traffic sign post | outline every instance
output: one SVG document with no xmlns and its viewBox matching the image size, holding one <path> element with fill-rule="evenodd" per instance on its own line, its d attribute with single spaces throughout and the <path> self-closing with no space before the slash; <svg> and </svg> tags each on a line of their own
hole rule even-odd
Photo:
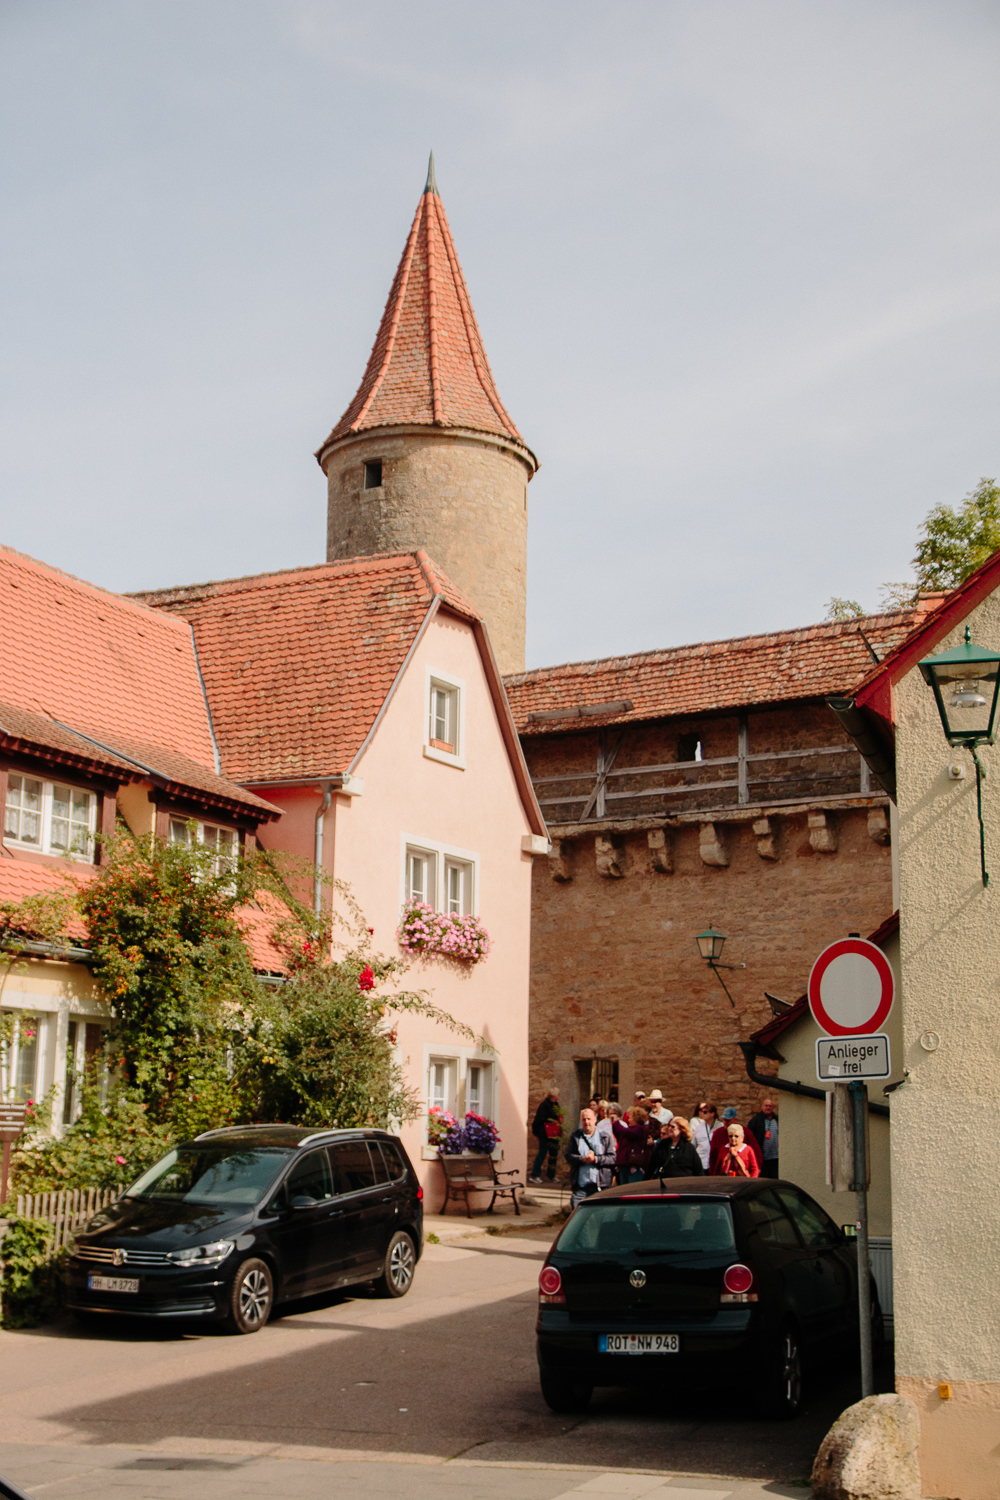
<svg viewBox="0 0 1000 1500">
<path fill-rule="evenodd" d="M 847 1084 L 851 1101 L 853 1148 L 853 1179 L 849 1188 L 856 1193 L 859 1328 L 863 1398 L 874 1393 L 867 1188 L 867 1126 L 868 1104 L 866 1079 L 888 1077 L 892 1068 L 888 1035 L 880 1031 L 889 1016 L 894 1000 L 894 978 L 892 969 L 880 948 L 855 934 L 829 945 L 816 959 L 808 981 L 808 1001 L 813 1017 L 824 1036 L 817 1042 L 817 1075 L 821 1081 Z"/>
</svg>

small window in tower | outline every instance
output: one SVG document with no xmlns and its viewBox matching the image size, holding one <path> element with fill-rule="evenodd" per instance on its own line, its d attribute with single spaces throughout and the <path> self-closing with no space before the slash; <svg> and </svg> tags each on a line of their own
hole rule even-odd
<svg viewBox="0 0 1000 1500">
<path fill-rule="evenodd" d="M 698 761 L 702 760 L 702 747 L 700 738 L 697 734 L 679 735 L 678 739 L 677 760 L 682 763 Z"/>
<path fill-rule="evenodd" d="M 366 461 L 364 467 L 364 488 L 367 490 L 382 487 L 382 460 Z"/>
</svg>

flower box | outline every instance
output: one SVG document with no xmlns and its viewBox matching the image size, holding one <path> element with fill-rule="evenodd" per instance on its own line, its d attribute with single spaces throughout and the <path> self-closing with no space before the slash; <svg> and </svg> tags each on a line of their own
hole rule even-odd
<svg viewBox="0 0 1000 1500">
<path fill-rule="evenodd" d="M 478 917 L 439 912 L 427 904 L 419 901 L 411 901 L 404 906 L 397 937 L 401 947 L 410 954 L 435 954 L 472 963 L 480 962 L 488 955 L 491 946 L 488 933 Z"/>
</svg>

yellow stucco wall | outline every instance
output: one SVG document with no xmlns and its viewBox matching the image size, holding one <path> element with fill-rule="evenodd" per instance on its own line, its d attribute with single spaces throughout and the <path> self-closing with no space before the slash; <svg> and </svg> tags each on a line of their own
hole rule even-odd
<svg viewBox="0 0 1000 1500">
<path fill-rule="evenodd" d="M 775 1097 L 780 1119 L 780 1176 L 796 1183 L 823 1205 L 838 1223 L 854 1223 L 856 1216 L 855 1195 L 849 1192 L 834 1192 L 826 1183 L 825 1110 L 823 1102 L 778 1092 Z M 875 1236 L 891 1235 L 891 1184 L 889 1120 L 870 1114 L 871 1186 L 869 1196 L 869 1233 Z M 822 1034 L 809 1013 L 780 1036 L 776 1045 L 787 1061 L 778 1067 L 779 1077 L 826 1089 L 816 1078 L 815 1042 Z M 889 1037 L 894 1080 L 902 1076 L 903 1037 L 900 1005 L 897 1001 L 884 1028 Z M 898 938 L 892 937 L 882 947 L 898 976 Z M 870 1082 L 869 1093 L 870 1102 L 885 1105 L 882 1082 Z M 847 934 L 833 933 L 830 941 Z"/>
<path fill-rule="evenodd" d="M 997 1165 L 1000 1130 L 1000 750 L 986 747 L 980 753 L 991 774 L 983 787 L 987 861 L 995 882 L 988 890 L 981 885 L 974 768 L 969 753 L 947 746 L 933 696 L 914 667 L 895 689 L 899 831 L 903 1060 L 911 1078 L 893 1097 L 892 1170 L 897 1375 L 900 1390 L 930 1393 L 921 1401 L 923 1493 L 981 1500 L 1000 1494 L 997 1412 L 1000 1407 L 1000 1349 L 996 1312 L 1000 1270 L 1000 1188 Z M 1000 650 L 1000 598 L 994 592 L 968 618 L 975 643 Z M 936 1394 L 938 1381 L 962 1391 L 962 1412 Z M 934 654 L 960 644 L 965 623 L 934 648 Z M 955 761 L 966 764 L 966 780 L 949 781 L 946 766 Z M 941 1037 L 937 1050 L 925 1051 L 919 1038 L 931 1030 Z"/>
</svg>

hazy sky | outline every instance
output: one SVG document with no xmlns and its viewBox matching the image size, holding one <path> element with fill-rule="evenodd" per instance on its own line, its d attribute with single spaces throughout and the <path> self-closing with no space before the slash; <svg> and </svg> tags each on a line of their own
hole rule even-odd
<svg viewBox="0 0 1000 1500">
<path fill-rule="evenodd" d="M 1000 199 L 1000 10 L 995 3 L 792 0 L 537 0 L 489 4 L 465 0 L 3 0 L 0 4 L 0 320 L 0 541 L 118 590 L 226 577 L 324 559 L 325 482 L 312 454 L 356 390 L 434 148 L 438 180 L 502 398 L 543 465 L 530 490 L 529 665 L 811 623 L 834 593 L 875 605 L 881 581 L 906 578 L 920 521 L 934 503 L 957 503 L 982 475 L 1000 475 Z"/>
</svg>

